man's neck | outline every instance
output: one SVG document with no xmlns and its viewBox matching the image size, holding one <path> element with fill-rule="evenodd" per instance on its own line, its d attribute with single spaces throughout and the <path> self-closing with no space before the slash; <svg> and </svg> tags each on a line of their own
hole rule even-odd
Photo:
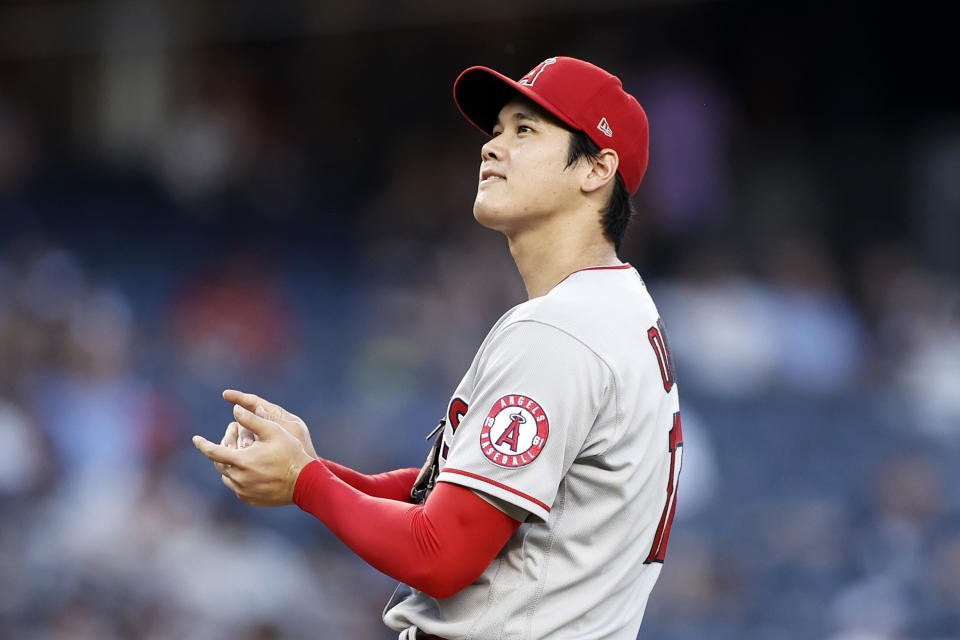
<svg viewBox="0 0 960 640">
<path fill-rule="evenodd" d="M 618 258 L 613 244 L 600 235 L 587 232 L 579 233 L 577 229 L 562 228 L 555 224 L 552 228 L 530 229 L 524 232 L 509 235 L 508 239 L 511 253 L 516 263 L 530 299 L 543 296 L 568 275 L 583 268 L 595 266 L 613 266 L 622 264 Z"/>
</svg>

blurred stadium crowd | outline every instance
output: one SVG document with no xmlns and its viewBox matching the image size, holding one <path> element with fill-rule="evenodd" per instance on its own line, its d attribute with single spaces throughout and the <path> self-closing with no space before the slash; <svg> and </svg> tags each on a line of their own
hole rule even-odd
<svg viewBox="0 0 960 640">
<path fill-rule="evenodd" d="M 227 29 L 218 2 L 205 2 L 191 41 L 176 41 L 177 18 L 161 2 L 100 3 L 104 44 L 33 52 L 10 37 L 16 24 L 55 29 L 85 3 L 66 3 L 61 13 L 32 14 L 33 2 L 0 13 L 0 287 L 0 638 L 390 638 L 377 616 L 393 582 L 362 564 L 316 522 L 295 508 L 257 510 L 238 503 L 189 441 L 194 432 L 216 439 L 231 417 L 219 394 L 226 387 L 246 389 L 276 401 L 307 420 L 320 454 L 368 472 L 421 464 L 430 432 L 489 325 L 525 294 L 501 237 L 476 227 L 470 216 L 480 138 L 457 116 L 448 92 L 458 70 L 481 62 L 518 76 L 547 54 L 562 53 L 590 59 L 618 73 L 648 110 L 654 134 L 651 163 L 622 255 L 645 276 L 669 331 L 679 374 L 686 446 L 678 515 L 661 581 L 653 593 L 641 638 L 960 639 L 960 122 L 956 105 L 917 89 L 909 102 L 879 82 L 889 63 L 841 6 L 828 29 L 812 13 L 751 12 L 722 3 L 569 6 L 527 26 L 537 1 L 488 17 L 367 21 L 352 14 L 327 31 L 305 2 L 276 3 L 277 19 L 264 26 L 262 10 L 242 2 Z M 585 17 L 606 26 L 585 32 Z"/>
</svg>

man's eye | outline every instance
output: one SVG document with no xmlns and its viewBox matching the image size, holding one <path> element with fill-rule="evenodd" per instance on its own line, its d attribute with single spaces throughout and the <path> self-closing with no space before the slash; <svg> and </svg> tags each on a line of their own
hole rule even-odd
<svg viewBox="0 0 960 640">
<path fill-rule="evenodd" d="M 518 133 L 523 133 L 532 131 L 532 129 L 528 126 L 524 125 L 520 125 L 516 128 Z"/>
<path fill-rule="evenodd" d="M 491 137 L 495 137 L 499 136 L 502 132 L 500 131 L 494 130 L 491 135 Z"/>
</svg>

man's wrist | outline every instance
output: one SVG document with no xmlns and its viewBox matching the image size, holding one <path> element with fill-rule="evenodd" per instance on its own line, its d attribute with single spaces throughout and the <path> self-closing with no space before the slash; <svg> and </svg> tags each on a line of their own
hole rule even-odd
<svg viewBox="0 0 960 640">
<path fill-rule="evenodd" d="M 303 499 L 310 494 L 310 488 L 313 484 L 318 473 L 322 470 L 323 464 L 319 459 L 314 459 L 303 465 L 296 473 L 292 497 L 292 502 L 303 509 Z"/>
</svg>

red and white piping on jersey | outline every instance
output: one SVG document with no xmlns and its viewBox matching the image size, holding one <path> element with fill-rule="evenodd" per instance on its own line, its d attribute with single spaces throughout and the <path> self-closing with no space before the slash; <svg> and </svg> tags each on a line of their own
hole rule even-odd
<svg viewBox="0 0 960 640">
<path fill-rule="evenodd" d="M 448 467 L 444 467 L 442 471 L 461 475 L 479 480 L 510 492 L 527 500 L 539 506 L 549 513 L 550 507 L 544 503 L 526 494 L 501 483 L 474 473 L 457 469 L 452 469 Z"/>
<path fill-rule="evenodd" d="M 632 268 L 632 264 L 625 263 L 620 265 L 602 266 L 586 267 L 572 272 L 559 281 L 553 288 L 557 286 L 573 275 L 580 272 L 598 270 L 619 270 Z"/>
</svg>

